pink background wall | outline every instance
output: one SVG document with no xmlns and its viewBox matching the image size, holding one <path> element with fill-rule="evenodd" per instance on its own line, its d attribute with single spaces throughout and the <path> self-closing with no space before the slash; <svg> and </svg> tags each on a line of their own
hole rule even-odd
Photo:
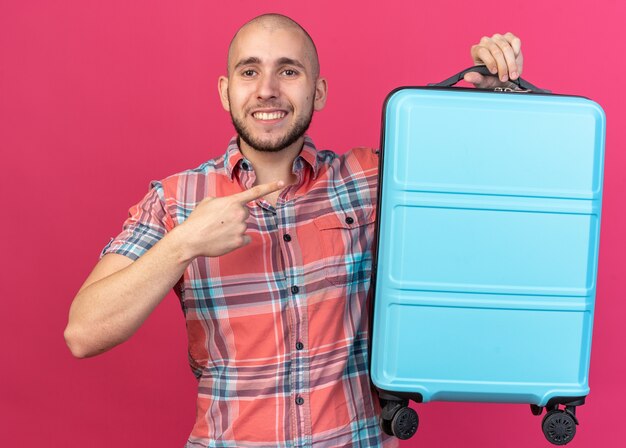
<svg viewBox="0 0 626 448">
<path fill-rule="evenodd" d="M 331 91 L 327 108 L 315 117 L 311 133 L 319 147 L 344 151 L 355 145 L 378 146 L 381 105 L 388 91 L 400 85 L 421 85 L 444 78 L 471 64 L 468 48 L 483 35 L 510 30 L 521 36 L 526 59 L 524 78 L 556 92 L 584 95 L 602 104 L 608 119 L 604 207 L 596 320 L 590 377 L 592 392 L 579 414 L 582 423 L 572 447 L 622 446 L 625 363 L 623 318 L 626 308 L 623 298 L 625 237 L 625 101 L 626 8 L 620 0 L 503 2 L 335 1 L 183 1 L 7 1 L 0 2 L 0 145 L 2 157 L 0 265 L 2 310 L 0 314 L 0 445 L 15 447 L 182 447 L 194 420 L 195 381 L 187 366 L 184 321 L 175 296 L 169 296 L 131 341 L 96 359 L 74 361 L 64 343 L 62 335 L 70 302 L 110 236 L 117 234 L 129 207 L 146 193 L 149 181 L 198 164 L 221 153 L 233 131 L 217 97 L 216 80 L 224 71 L 227 44 L 238 25 L 261 12 L 284 12 L 302 23 L 315 38 Z M 531 415 L 527 406 L 434 403 L 419 406 L 421 429 L 404 447 L 549 447 L 540 430 L 540 419 Z M 559 328 L 546 329 L 546 342 L 559 348 Z"/>
</svg>

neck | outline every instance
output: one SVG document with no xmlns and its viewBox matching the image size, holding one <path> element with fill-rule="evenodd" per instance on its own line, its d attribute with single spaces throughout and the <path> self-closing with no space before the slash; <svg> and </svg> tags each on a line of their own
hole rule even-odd
<svg viewBox="0 0 626 448">
<path fill-rule="evenodd" d="M 246 159 L 250 161 L 254 167 L 256 178 L 256 185 L 282 180 L 287 185 L 295 183 L 297 179 L 292 170 L 293 162 L 302 149 L 304 142 L 304 137 L 302 137 L 288 147 L 276 152 L 264 151 L 260 151 L 246 144 L 243 140 L 239 139 L 239 144 L 240 150 Z"/>
</svg>

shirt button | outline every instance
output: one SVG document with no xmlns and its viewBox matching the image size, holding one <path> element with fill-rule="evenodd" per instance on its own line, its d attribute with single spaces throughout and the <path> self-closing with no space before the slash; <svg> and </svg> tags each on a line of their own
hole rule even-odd
<svg viewBox="0 0 626 448">
<path fill-rule="evenodd" d="M 291 287 L 291 291 L 293 294 L 297 294 L 299 291 L 299 290 L 298 286 L 293 286 Z"/>
<path fill-rule="evenodd" d="M 298 396 L 295 401 L 297 405 L 303 405 L 304 403 L 304 399 L 300 396 Z"/>
<path fill-rule="evenodd" d="M 288 234 L 284 234 L 283 237 L 284 241 L 289 242 L 291 241 L 291 236 Z"/>
<path fill-rule="evenodd" d="M 354 223 L 354 219 L 351 217 L 347 217 L 345 220 L 346 223 L 350 225 Z"/>
<path fill-rule="evenodd" d="M 302 350 L 304 348 L 304 344 L 301 342 L 297 342 L 296 345 L 296 349 L 298 350 Z"/>
<path fill-rule="evenodd" d="M 243 169 L 247 171 L 249 167 L 248 163 L 247 162 L 243 162 L 241 166 Z"/>
</svg>

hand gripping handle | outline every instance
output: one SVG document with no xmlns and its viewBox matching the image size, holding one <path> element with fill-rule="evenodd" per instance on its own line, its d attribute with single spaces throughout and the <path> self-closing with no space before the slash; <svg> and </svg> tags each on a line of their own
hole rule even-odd
<svg viewBox="0 0 626 448">
<path fill-rule="evenodd" d="M 478 65 L 466 69 L 438 83 L 431 83 L 427 86 L 434 87 L 450 87 L 461 81 L 466 73 L 475 72 L 485 76 L 494 76 L 485 65 Z M 529 90 L 538 93 L 552 93 L 548 90 L 539 88 L 525 80 L 519 78 L 515 80 L 509 80 L 523 90 Z"/>
</svg>

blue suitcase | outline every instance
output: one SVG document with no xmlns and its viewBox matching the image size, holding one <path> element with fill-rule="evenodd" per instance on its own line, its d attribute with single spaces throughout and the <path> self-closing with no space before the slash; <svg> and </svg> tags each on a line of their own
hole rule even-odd
<svg viewBox="0 0 626 448">
<path fill-rule="evenodd" d="M 468 89 L 451 87 L 467 70 L 435 86 L 396 88 L 385 101 L 381 145 L 377 240 L 373 278 L 374 302 L 371 347 L 371 378 L 381 397 L 383 430 L 402 439 L 410 438 L 418 427 L 418 416 L 407 402 L 458 401 L 530 404 L 534 415 L 546 412 L 541 426 L 548 441 L 561 446 L 573 439 L 578 421 L 574 412 L 589 393 L 588 377 L 597 270 L 604 152 L 605 116 L 599 105 L 582 97 L 548 94 L 521 80 L 522 91 Z M 485 67 L 467 69 L 486 73 Z"/>
</svg>

